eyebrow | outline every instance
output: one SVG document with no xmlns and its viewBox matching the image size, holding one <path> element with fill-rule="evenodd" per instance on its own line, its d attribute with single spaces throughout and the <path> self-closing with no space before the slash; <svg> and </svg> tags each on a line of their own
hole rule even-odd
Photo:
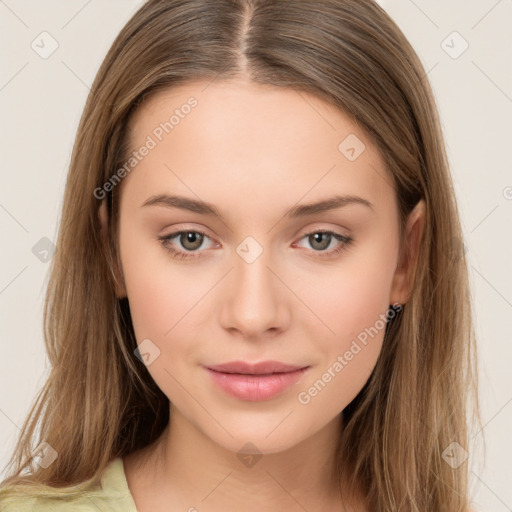
<svg viewBox="0 0 512 512">
<path fill-rule="evenodd" d="M 152 206 L 156 205 L 171 208 L 177 208 L 208 216 L 215 217 L 223 221 L 224 217 L 217 207 L 210 203 L 182 196 L 161 194 L 149 197 L 140 207 Z M 336 209 L 350 205 L 359 204 L 367 207 L 374 211 L 373 205 L 367 200 L 358 196 L 350 195 L 341 196 L 337 195 L 314 203 L 306 204 L 295 206 L 288 210 L 284 215 L 290 218 L 301 218 Z"/>
</svg>

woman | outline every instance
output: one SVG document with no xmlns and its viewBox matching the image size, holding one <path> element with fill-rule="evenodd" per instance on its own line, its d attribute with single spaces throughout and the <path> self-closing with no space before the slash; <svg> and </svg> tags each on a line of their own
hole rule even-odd
<svg viewBox="0 0 512 512">
<path fill-rule="evenodd" d="M 292 1 L 221 0 L 217 2 L 150 0 L 132 17 L 112 45 L 95 79 L 79 126 L 67 182 L 57 249 L 52 265 L 45 312 L 46 340 L 52 371 L 24 427 L 12 458 L 13 470 L 0 493 L 0 510 L 96 510 L 241 510 L 468 511 L 466 406 L 471 398 L 476 410 L 474 345 L 462 235 L 435 104 L 422 64 L 400 30 L 375 2 L 350 0 Z"/>
</svg>

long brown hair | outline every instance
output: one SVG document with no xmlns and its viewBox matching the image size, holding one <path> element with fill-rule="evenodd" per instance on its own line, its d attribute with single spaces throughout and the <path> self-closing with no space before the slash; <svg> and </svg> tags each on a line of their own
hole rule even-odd
<svg viewBox="0 0 512 512">
<path fill-rule="evenodd" d="M 476 392 L 477 376 L 470 299 L 462 233 L 435 102 L 424 68 L 403 34 L 381 7 L 369 0 L 149 0 L 134 14 L 112 45 L 95 78 L 78 129 L 67 180 L 56 253 L 52 261 L 44 312 L 45 342 L 52 371 L 26 419 L 9 465 L 13 470 L 2 486 L 19 484 L 24 493 L 36 492 L 42 485 L 58 495 L 78 494 L 96 483 L 110 460 L 151 444 L 161 434 L 169 420 L 169 402 L 134 352 L 136 345 L 127 300 L 116 297 L 117 227 L 117 188 L 106 193 L 109 212 L 109 245 L 104 246 L 100 234 L 98 190 L 115 174 L 130 152 L 128 122 L 139 104 L 158 91 L 197 79 L 214 80 L 243 77 L 256 82 L 310 92 L 336 106 L 357 122 L 380 151 L 396 190 L 402 233 L 407 216 L 420 199 L 425 200 L 426 218 L 411 298 L 387 328 L 382 351 L 370 379 L 344 412 L 343 434 L 337 449 L 340 476 L 348 467 L 353 483 L 361 482 L 372 511 L 460 511 L 468 509 L 468 462 L 455 467 L 443 455 L 450 446 L 469 450 L 467 408 L 471 404 L 475 418 L 480 418 Z M 45 441 L 58 455 L 47 468 L 34 464 L 34 448 Z"/>
</svg>

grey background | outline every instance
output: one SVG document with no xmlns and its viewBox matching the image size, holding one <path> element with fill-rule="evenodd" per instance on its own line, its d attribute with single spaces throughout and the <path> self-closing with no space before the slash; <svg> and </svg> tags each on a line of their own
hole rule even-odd
<svg viewBox="0 0 512 512">
<path fill-rule="evenodd" d="M 0 371 L 0 466 L 4 467 L 34 395 L 46 378 L 48 367 L 42 339 L 42 307 L 48 267 L 44 251 L 55 241 L 66 175 L 77 125 L 91 82 L 114 37 L 142 2 L 133 0 L 70 0 L 66 2 L 26 0 L 0 0 L 1 65 L 0 70 L 1 154 L 0 223 L 2 238 L 0 277 L 1 348 Z M 511 466 L 512 387 L 511 382 L 512 243 L 510 233 L 512 206 L 511 139 L 512 131 L 512 31 L 512 2 L 508 0 L 453 1 L 385 0 L 381 4 L 397 22 L 421 57 L 437 98 L 463 224 L 470 271 L 479 348 L 481 391 L 484 425 L 483 432 L 475 432 L 468 448 L 473 492 L 477 510 L 512 511 Z M 51 50 L 52 38 L 59 45 L 53 54 L 43 59 L 38 52 Z M 482 433 L 487 442 L 487 459 L 481 458 Z M 465 40 L 469 46 L 461 55 Z M 51 36 L 39 36 L 45 30 Z"/>
</svg>

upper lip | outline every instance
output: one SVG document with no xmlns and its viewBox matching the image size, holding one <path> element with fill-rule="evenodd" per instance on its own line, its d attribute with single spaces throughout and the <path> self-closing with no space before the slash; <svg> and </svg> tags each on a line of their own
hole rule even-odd
<svg viewBox="0 0 512 512">
<path fill-rule="evenodd" d="M 226 373 L 253 374 L 261 374 L 282 373 L 296 371 L 307 367 L 303 366 L 291 365 L 276 361 L 269 361 L 271 360 L 254 363 L 250 363 L 243 361 L 234 361 L 222 364 L 211 366 L 207 366 L 208 369 L 219 372 Z"/>
</svg>

